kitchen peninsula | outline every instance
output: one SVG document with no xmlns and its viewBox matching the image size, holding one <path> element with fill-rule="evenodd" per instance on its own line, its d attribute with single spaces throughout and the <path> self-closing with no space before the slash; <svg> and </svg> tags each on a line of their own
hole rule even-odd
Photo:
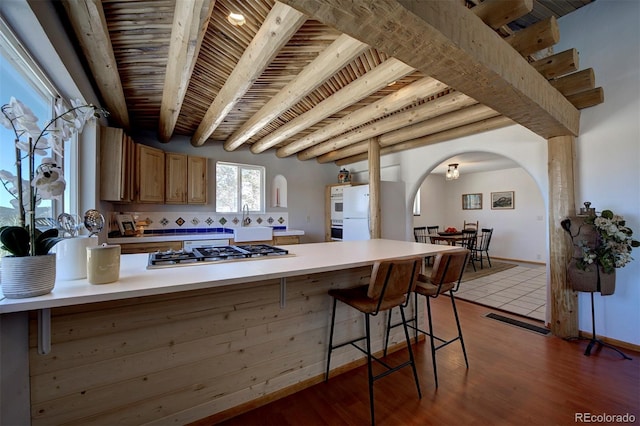
<svg viewBox="0 0 640 426">
<path fill-rule="evenodd" d="M 352 286 L 367 282 L 372 264 L 378 260 L 401 257 L 424 256 L 452 249 L 446 246 L 387 240 L 336 242 L 287 246 L 290 255 L 210 264 L 147 270 L 147 254 L 122 255 L 119 282 L 93 286 L 85 280 L 59 281 L 51 294 L 28 299 L 3 299 L 0 303 L 2 398 L 1 423 L 59 424 L 64 423 L 101 424 L 186 423 L 229 410 L 239 410 L 268 396 L 292 392 L 322 380 L 330 314 L 329 288 Z M 345 308 L 338 312 L 339 338 L 361 334 L 361 317 Z M 346 349 L 336 354 L 334 368 L 344 369 L 363 356 L 356 349 Z M 384 317 L 375 320 L 374 349 L 381 346 Z M 39 339 L 46 350 L 38 352 Z M 391 337 L 396 341 L 403 338 L 397 333 Z"/>
</svg>

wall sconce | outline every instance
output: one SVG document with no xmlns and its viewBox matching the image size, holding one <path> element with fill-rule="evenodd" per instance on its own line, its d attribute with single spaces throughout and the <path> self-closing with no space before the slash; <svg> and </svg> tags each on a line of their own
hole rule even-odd
<svg viewBox="0 0 640 426">
<path fill-rule="evenodd" d="M 459 177 L 458 163 L 452 163 L 454 164 L 449 164 L 448 167 L 446 174 L 446 181 L 458 179 Z"/>
<path fill-rule="evenodd" d="M 287 181 L 285 177 L 281 175 L 276 175 L 273 180 L 271 193 L 272 195 L 272 207 L 280 207 L 287 208 Z"/>
</svg>

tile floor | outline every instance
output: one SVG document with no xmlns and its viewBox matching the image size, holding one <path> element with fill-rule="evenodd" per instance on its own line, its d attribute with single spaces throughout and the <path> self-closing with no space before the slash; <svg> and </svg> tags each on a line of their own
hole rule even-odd
<svg viewBox="0 0 640 426">
<path fill-rule="evenodd" d="M 546 297 L 546 265 L 519 264 L 516 267 L 484 277 L 462 283 L 456 295 L 457 298 L 470 301 L 537 320 L 545 321 Z"/>
</svg>

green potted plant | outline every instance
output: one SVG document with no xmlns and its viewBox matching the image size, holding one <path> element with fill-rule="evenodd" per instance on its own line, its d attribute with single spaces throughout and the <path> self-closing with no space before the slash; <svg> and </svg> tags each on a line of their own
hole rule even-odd
<svg viewBox="0 0 640 426">
<path fill-rule="evenodd" d="M 49 151 L 62 157 L 62 143 L 81 131 L 87 121 L 108 114 L 103 109 L 77 100 L 71 100 L 71 108 L 66 108 L 59 100 L 55 106 L 56 116 L 45 124 L 42 130 L 38 124 L 38 119 L 28 107 L 13 97 L 1 109 L 0 124 L 14 133 L 15 137 L 14 142 L 16 174 L 0 169 L 0 181 L 4 187 L 12 196 L 11 204 L 18 210 L 18 225 L 0 227 L 0 241 L 2 248 L 12 254 L 2 258 L 2 289 L 5 297 L 12 298 L 30 297 L 50 293 L 55 282 L 55 255 L 48 255 L 50 249 L 60 240 L 57 229 L 49 229 L 42 232 L 35 227 L 35 209 L 42 199 L 54 199 L 62 196 L 66 185 L 62 170 L 54 158 L 46 157 Z M 23 178 L 23 161 L 27 161 L 27 179 Z M 43 156 L 40 164 L 36 166 L 35 156 Z"/>
</svg>

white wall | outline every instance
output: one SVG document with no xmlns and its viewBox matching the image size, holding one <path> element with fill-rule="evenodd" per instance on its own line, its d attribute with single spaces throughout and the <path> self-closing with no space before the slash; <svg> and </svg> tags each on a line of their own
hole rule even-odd
<svg viewBox="0 0 640 426">
<path fill-rule="evenodd" d="M 582 111 L 580 135 L 577 143 L 576 202 L 590 201 L 597 211 L 609 209 L 624 216 L 628 224 L 635 232 L 635 238 L 640 239 L 640 32 L 640 2 L 625 0 L 607 0 L 594 2 L 559 20 L 561 39 L 556 51 L 574 47 L 578 49 L 580 57 L 580 69 L 595 68 L 596 86 L 603 86 L 605 100 L 603 104 Z M 632 255 L 636 260 L 625 267 L 617 270 L 616 291 L 614 295 L 603 297 L 596 295 L 596 333 L 640 345 L 640 249 L 636 248 Z M 591 326 L 589 294 L 579 294 L 579 323 L 581 329 L 591 331 Z"/>
<path fill-rule="evenodd" d="M 542 194 L 531 177 L 521 168 L 468 174 L 461 170 L 461 177 L 454 181 L 446 181 L 441 175 L 429 175 L 421 187 L 421 195 L 422 215 L 414 217 L 414 226 L 439 225 L 441 230 L 450 227 L 462 228 L 464 221 L 473 222 L 478 221 L 480 228 L 494 228 L 490 249 L 490 256 L 508 259 L 533 262 L 543 262 L 547 252 L 546 237 L 546 210 Z M 491 210 L 491 192 L 515 191 L 514 209 L 502 210 Z M 483 196 L 483 209 L 473 210 L 462 210 L 462 194 L 479 193 Z"/>
</svg>

